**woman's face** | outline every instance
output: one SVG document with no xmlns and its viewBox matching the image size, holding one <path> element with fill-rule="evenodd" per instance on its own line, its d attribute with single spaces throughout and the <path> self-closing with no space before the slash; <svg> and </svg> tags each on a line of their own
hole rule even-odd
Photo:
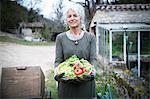
<svg viewBox="0 0 150 99">
<path fill-rule="evenodd" d="M 68 24 L 70 28 L 75 28 L 80 26 L 81 22 L 81 18 L 78 13 L 71 9 L 69 9 L 67 13 L 67 24 Z"/>
</svg>

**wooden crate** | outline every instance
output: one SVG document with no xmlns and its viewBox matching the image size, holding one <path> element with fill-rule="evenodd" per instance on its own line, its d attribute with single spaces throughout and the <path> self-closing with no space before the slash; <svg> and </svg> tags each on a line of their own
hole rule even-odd
<svg viewBox="0 0 150 99">
<path fill-rule="evenodd" d="M 1 89 L 2 98 L 42 98 L 44 96 L 45 84 L 45 78 L 43 73 L 40 67 L 39 66 L 33 67 L 23 67 L 19 66 L 21 67 L 10 67 L 2 68 L 2 79 L 1 83 L 2 87 Z"/>
</svg>

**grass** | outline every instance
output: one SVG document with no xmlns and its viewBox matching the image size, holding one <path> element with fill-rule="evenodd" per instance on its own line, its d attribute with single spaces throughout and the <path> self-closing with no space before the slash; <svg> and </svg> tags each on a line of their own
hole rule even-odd
<svg viewBox="0 0 150 99">
<path fill-rule="evenodd" d="M 38 46 L 46 46 L 53 45 L 56 43 L 54 42 L 39 42 L 27 41 L 22 39 L 12 38 L 5 36 L 0 36 L 0 42 L 6 42 L 20 44 L 24 45 L 35 46 L 33 45 Z"/>
<path fill-rule="evenodd" d="M 54 79 L 54 71 L 53 70 L 49 70 L 51 71 L 49 72 L 47 82 L 46 80 L 45 85 L 48 91 L 49 89 L 51 92 L 52 98 L 54 99 L 58 99 L 58 97 L 57 92 L 58 94 L 57 89 L 56 81 Z"/>
</svg>

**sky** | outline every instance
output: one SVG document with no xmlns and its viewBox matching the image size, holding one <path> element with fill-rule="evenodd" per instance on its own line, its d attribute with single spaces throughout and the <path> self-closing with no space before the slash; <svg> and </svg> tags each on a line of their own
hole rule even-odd
<svg viewBox="0 0 150 99">
<path fill-rule="evenodd" d="M 57 0 L 40 0 L 42 1 L 37 4 L 36 5 L 34 8 L 35 9 L 39 8 L 38 9 L 40 10 L 40 14 L 44 15 L 44 17 L 48 18 L 50 13 L 51 11 L 52 13 L 53 3 Z M 28 8 L 29 10 L 31 7 L 31 2 L 35 3 L 34 2 L 37 0 L 25 0 L 22 5 Z"/>
<path fill-rule="evenodd" d="M 46 18 L 51 18 L 54 14 L 53 13 L 54 9 L 53 11 L 54 7 L 54 4 L 58 2 L 58 0 L 41 0 L 41 2 L 36 5 L 38 6 L 34 7 L 40 9 L 40 13 L 38 13 L 42 15 Z M 27 7 L 30 7 L 29 4 L 31 5 L 31 1 L 34 2 L 35 1 L 39 1 L 37 0 L 23 0 L 25 1 L 23 5 Z M 77 2 L 85 2 L 85 0 L 72 0 L 70 1 Z M 65 4 L 67 5 L 68 0 L 64 0 Z M 109 1 L 112 2 L 110 1 L 115 1 L 113 0 L 107 0 Z M 102 0 L 105 2 L 106 0 Z"/>
<path fill-rule="evenodd" d="M 44 17 L 49 18 L 51 13 L 54 11 L 52 10 L 53 8 L 54 1 L 57 1 L 55 0 L 42 0 L 40 7 L 39 7 L 41 10 L 41 12 L 39 13 L 44 15 Z"/>
<path fill-rule="evenodd" d="M 58 2 L 56 1 L 58 0 L 42 0 L 40 8 L 41 10 L 41 14 L 42 14 L 45 16 L 43 17 L 50 18 L 53 12 L 52 8 L 53 10 L 53 4 Z M 78 2 L 82 2 L 85 0 L 73 0 L 71 1 Z M 64 0 L 66 4 L 68 1 L 68 0 Z"/>
<path fill-rule="evenodd" d="M 40 14 L 44 16 L 46 18 L 51 18 L 53 14 L 54 4 L 57 3 L 58 0 L 41 0 L 41 2 L 36 5 L 35 10 L 36 8 L 40 9 Z M 27 7 L 27 8 L 31 8 L 30 7 L 29 5 L 31 5 L 31 1 L 33 2 L 37 0 L 26 0 L 25 1 L 23 5 Z M 72 0 L 70 1 L 77 2 L 83 2 L 86 0 Z M 65 4 L 67 4 L 68 0 L 64 0 Z"/>
</svg>

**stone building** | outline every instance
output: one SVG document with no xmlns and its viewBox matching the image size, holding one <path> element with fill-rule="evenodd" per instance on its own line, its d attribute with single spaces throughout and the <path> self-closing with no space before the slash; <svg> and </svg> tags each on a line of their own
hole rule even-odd
<svg viewBox="0 0 150 99">
<path fill-rule="evenodd" d="M 19 30 L 18 28 L 19 32 L 19 36 L 20 36 L 26 40 L 29 41 L 40 41 L 40 39 L 42 36 L 41 35 L 41 31 L 44 26 L 45 25 L 41 22 L 33 22 L 31 23 L 20 23 Z"/>
<path fill-rule="evenodd" d="M 97 54 L 99 58 L 99 59 L 103 65 L 111 64 L 115 66 L 117 65 L 124 66 L 131 70 L 135 70 L 136 72 L 135 74 L 138 76 L 147 76 L 145 77 L 149 79 L 148 74 L 150 71 L 150 66 L 149 68 L 150 60 L 150 4 L 122 4 L 120 5 L 98 5 L 94 16 L 90 25 L 90 31 L 95 33 L 97 40 Z"/>
</svg>

